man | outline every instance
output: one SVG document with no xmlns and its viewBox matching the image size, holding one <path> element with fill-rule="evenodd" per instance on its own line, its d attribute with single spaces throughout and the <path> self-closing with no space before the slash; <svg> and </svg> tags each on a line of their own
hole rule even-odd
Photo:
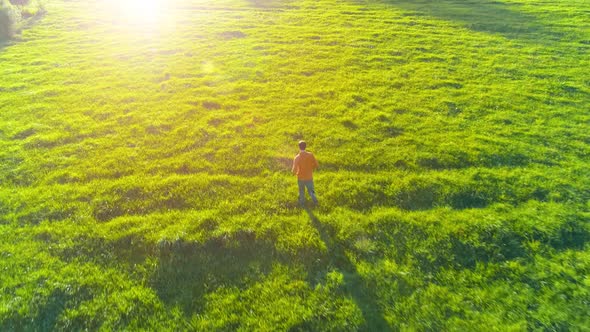
<svg viewBox="0 0 590 332">
<path fill-rule="evenodd" d="M 315 194 L 313 180 L 313 172 L 319 165 L 313 154 L 310 152 L 306 151 L 306 141 L 300 141 L 298 143 L 300 151 L 295 157 L 293 162 L 292 173 L 298 176 L 299 199 L 299 204 L 304 205 L 305 201 L 305 188 L 306 188 L 314 204 L 319 204 Z"/>
</svg>

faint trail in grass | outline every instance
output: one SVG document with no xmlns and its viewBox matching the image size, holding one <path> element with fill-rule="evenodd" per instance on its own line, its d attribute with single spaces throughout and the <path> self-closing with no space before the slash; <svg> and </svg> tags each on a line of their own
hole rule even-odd
<svg viewBox="0 0 590 332">
<path fill-rule="evenodd" d="M 391 330 L 390 326 L 384 318 L 378 303 L 376 301 L 376 295 L 368 288 L 363 283 L 362 277 L 359 274 L 354 264 L 348 257 L 345 252 L 343 247 L 339 246 L 334 239 L 335 237 L 335 231 L 331 226 L 321 223 L 309 208 L 304 208 L 310 219 L 312 224 L 318 231 L 322 240 L 328 249 L 328 253 L 329 259 L 334 261 L 335 266 L 343 273 L 346 289 L 361 311 L 367 325 L 362 330 L 371 331 L 386 331 Z"/>
</svg>

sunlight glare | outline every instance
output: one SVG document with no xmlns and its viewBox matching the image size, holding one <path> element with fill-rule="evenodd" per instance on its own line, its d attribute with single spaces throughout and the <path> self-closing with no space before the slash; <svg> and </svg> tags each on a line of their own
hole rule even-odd
<svg viewBox="0 0 590 332">
<path fill-rule="evenodd" d="M 117 17 L 125 23 L 131 25 L 151 25 L 156 24 L 161 20 L 164 15 L 166 0 L 110 0 L 110 6 Z"/>
</svg>

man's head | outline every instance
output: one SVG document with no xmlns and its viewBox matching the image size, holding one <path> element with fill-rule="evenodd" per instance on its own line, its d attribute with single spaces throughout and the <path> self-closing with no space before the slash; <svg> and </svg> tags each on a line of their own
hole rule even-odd
<svg viewBox="0 0 590 332">
<path fill-rule="evenodd" d="M 306 148 L 306 142 L 302 140 L 301 141 L 300 140 L 298 144 L 300 149 L 301 150 L 305 150 Z"/>
</svg>

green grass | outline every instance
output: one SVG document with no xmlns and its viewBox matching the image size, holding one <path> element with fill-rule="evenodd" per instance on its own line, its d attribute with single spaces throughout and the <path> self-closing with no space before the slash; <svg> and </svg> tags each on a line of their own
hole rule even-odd
<svg viewBox="0 0 590 332">
<path fill-rule="evenodd" d="M 101 2 L 49 0 L 46 15 L 0 51 L 0 331 L 39 330 L 397 330 L 516 330 L 583 331 L 589 329 L 590 267 L 590 75 L 590 30 L 588 1 L 545 2 L 518 0 L 364 1 L 178 0 L 157 24 L 132 24 Z M 295 179 L 289 174 L 298 139 L 305 139 L 321 164 L 315 180 L 321 207 L 312 210 L 297 208 Z"/>
</svg>

